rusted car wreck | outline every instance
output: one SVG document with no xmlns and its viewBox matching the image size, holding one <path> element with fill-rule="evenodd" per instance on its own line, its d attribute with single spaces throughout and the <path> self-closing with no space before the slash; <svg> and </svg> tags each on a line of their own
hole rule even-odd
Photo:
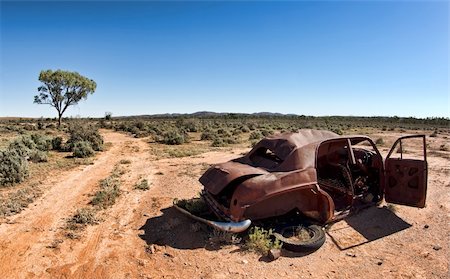
<svg viewBox="0 0 450 279">
<path fill-rule="evenodd" d="M 303 216 L 320 224 L 325 224 L 342 218 L 354 209 L 364 206 L 379 204 L 384 198 L 387 202 L 417 207 L 425 207 L 427 184 L 427 168 L 425 135 L 417 135 L 401 137 L 396 141 L 384 160 L 374 142 L 368 136 L 340 136 L 329 131 L 307 129 L 294 133 L 288 133 L 273 135 L 263 139 L 246 155 L 231 161 L 212 166 L 199 179 L 203 186 L 202 197 L 212 212 L 222 221 L 218 222 L 198 218 L 198 220 L 225 231 L 239 232 L 247 229 L 253 221 L 286 214 L 294 210 L 298 211 Z M 412 138 L 423 138 L 423 159 L 407 159 L 403 156 L 402 143 Z"/>
</svg>

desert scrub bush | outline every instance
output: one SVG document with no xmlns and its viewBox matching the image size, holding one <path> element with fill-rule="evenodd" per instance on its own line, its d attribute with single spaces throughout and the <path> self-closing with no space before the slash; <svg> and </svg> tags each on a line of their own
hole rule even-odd
<svg viewBox="0 0 450 279">
<path fill-rule="evenodd" d="M 98 219 L 96 217 L 96 210 L 92 208 L 82 208 L 77 210 L 73 216 L 68 220 L 67 224 L 67 228 L 71 230 L 75 230 L 85 226 L 88 225 L 96 224 L 98 223 Z"/>
<path fill-rule="evenodd" d="M 251 132 L 249 136 L 249 140 L 259 140 L 263 138 L 263 136 L 261 132 L 259 131 L 254 131 L 252 132 Z"/>
<path fill-rule="evenodd" d="M 116 199 L 120 194 L 120 181 L 117 174 L 113 173 L 113 174 L 100 182 L 100 188 L 94 195 L 93 199 L 91 200 L 91 204 L 97 206 L 101 208 L 106 208 L 114 204 Z"/>
<path fill-rule="evenodd" d="M 15 149 L 10 149 L 6 150 L 0 151 L 0 186 L 13 185 L 11 184 L 22 182 L 29 175 L 28 164 L 27 160 Z"/>
<path fill-rule="evenodd" d="M 51 142 L 52 146 L 53 151 L 54 150 L 61 151 L 62 149 L 62 145 L 63 141 L 62 137 L 58 136 L 56 137 L 54 137 Z"/>
<path fill-rule="evenodd" d="M 207 130 L 203 132 L 202 133 L 200 138 L 203 142 L 203 140 L 214 140 L 216 137 L 215 133 L 211 130 Z"/>
<path fill-rule="evenodd" d="M 19 213 L 37 198 L 41 196 L 42 192 L 36 185 L 31 185 L 29 186 L 10 193 L 0 199 L 0 216 L 10 216 Z"/>
<path fill-rule="evenodd" d="M 198 197 L 198 198 L 175 200 L 176 205 L 182 208 L 183 208 L 193 214 L 196 215 L 204 214 L 205 212 L 209 212 L 209 208 L 208 206 L 203 199 L 203 198 Z"/>
<path fill-rule="evenodd" d="M 244 125 L 240 127 L 241 132 L 246 133 L 250 132 L 250 128 L 246 125 Z"/>
<path fill-rule="evenodd" d="M 235 136 L 242 134 L 242 132 L 239 128 L 235 128 L 232 132 L 232 135 Z"/>
<path fill-rule="evenodd" d="M 437 137 L 438 133 L 438 132 L 437 128 L 436 131 L 435 129 L 431 135 L 430 133 L 430 137 Z"/>
<path fill-rule="evenodd" d="M 211 144 L 212 147 L 222 147 L 227 146 L 227 143 L 221 138 L 214 138 L 214 139 Z"/>
<path fill-rule="evenodd" d="M 176 126 L 179 128 L 184 130 L 188 132 L 198 132 L 200 129 L 200 123 L 196 120 L 192 120 L 194 119 L 187 120 L 179 119 L 178 121 L 177 119 Z"/>
<path fill-rule="evenodd" d="M 442 151 L 448 151 L 449 150 L 447 146 L 445 145 L 447 144 L 443 144 L 439 146 L 439 150 Z"/>
<path fill-rule="evenodd" d="M 383 145 L 384 143 L 384 142 L 383 138 L 380 138 L 376 139 L 375 143 L 378 145 Z"/>
<path fill-rule="evenodd" d="M 15 140 L 10 143 L 9 148 L 11 150 L 15 150 L 19 155 L 24 157 L 28 157 L 33 150 L 37 148 L 35 143 L 29 135 L 24 135 Z"/>
<path fill-rule="evenodd" d="M 231 136 L 231 134 L 228 130 L 221 128 L 217 130 L 217 134 L 222 136 L 227 137 Z"/>
<path fill-rule="evenodd" d="M 73 156 L 79 158 L 83 158 L 90 157 L 94 155 L 94 151 L 90 143 L 86 141 L 79 141 L 75 142 L 72 149 L 73 151 Z"/>
<path fill-rule="evenodd" d="M 101 151 L 103 147 L 103 138 L 96 127 L 92 125 L 74 124 L 69 127 L 69 132 L 70 136 L 67 142 L 69 149 L 72 150 L 76 143 L 82 141 L 89 142 L 93 150 L 97 151 Z"/>
<path fill-rule="evenodd" d="M 259 253 L 263 255 L 267 255 L 268 251 L 272 249 L 277 249 L 281 248 L 281 243 L 278 239 L 272 240 L 274 238 L 273 234 L 272 229 L 266 230 L 262 228 L 258 227 L 254 227 L 250 229 L 247 241 L 246 241 L 244 246 L 247 250 Z"/>
<path fill-rule="evenodd" d="M 236 234 L 228 232 L 221 231 L 214 228 L 208 236 L 209 243 L 214 246 L 216 246 L 221 247 L 225 245 L 238 244 L 240 243 L 242 239 Z"/>
<path fill-rule="evenodd" d="M 262 130 L 261 133 L 264 137 L 266 137 L 275 133 L 274 132 L 273 130 Z"/>
<path fill-rule="evenodd" d="M 161 137 L 156 141 L 169 145 L 180 145 L 184 143 L 189 141 L 187 133 L 180 131 L 175 130 L 171 130 L 163 133 L 162 137 Z"/>
<path fill-rule="evenodd" d="M 329 130 L 339 135 L 343 135 L 343 131 L 339 128 L 332 128 Z"/>
<path fill-rule="evenodd" d="M 41 134 L 33 134 L 32 133 L 31 138 L 35 144 L 37 149 L 41 151 L 48 151 L 52 149 L 52 138 L 40 135 Z"/>
<path fill-rule="evenodd" d="M 46 162 L 48 161 L 48 157 L 47 152 L 39 150 L 36 150 L 32 151 L 29 157 L 29 160 L 35 163 Z"/>
<path fill-rule="evenodd" d="M 149 184 L 147 179 L 142 179 L 142 180 L 135 184 L 134 189 L 140 190 L 144 190 L 143 191 L 150 189 Z"/>
</svg>

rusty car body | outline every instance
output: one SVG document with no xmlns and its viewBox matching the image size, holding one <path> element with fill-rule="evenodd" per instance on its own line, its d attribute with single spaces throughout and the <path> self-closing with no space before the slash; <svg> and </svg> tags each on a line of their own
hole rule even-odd
<svg viewBox="0 0 450 279">
<path fill-rule="evenodd" d="M 223 222 L 202 221 L 222 230 L 237 232 L 247 229 L 252 221 L 283 215 L 295 210 L 307 218 L 321 224 L 332 222 L 345 216 L 355 208 L 380 203 L 384 198 L 387 202 L 417 207 L 425 207 L 427 180 L 426 142 L 424 134 L 401 137 L 396 141 L 384 160 L 374 142 L 368 136 L 341 136 L 329 131 L 306 129 L 298 132 L 273 135 L 263 139 L 253 147 L 249 153 L 242 157 L 210 167 L 199 180 L 204 187 L 201 195 L 209 207 Z M 423 153 L 420 159 L 403 158 L 402 143 L 412 138 L 423 139 Z"/>
</svg>

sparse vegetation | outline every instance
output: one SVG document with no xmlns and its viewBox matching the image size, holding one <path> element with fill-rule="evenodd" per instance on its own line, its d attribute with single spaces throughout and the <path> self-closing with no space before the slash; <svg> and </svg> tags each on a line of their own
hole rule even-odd
<svg viewBox="0 0 450 279">
<path fill-rule="evenodd" d="M 250 133 L 249 140 L 261 140 L 259 139 L 263 138 L 263 136 L 261 132 L 257 131 L 254 131 Z"/>
<path fill-rule="evenodd" d="M 442 151 L 448 151 L 449 150 L 446 144 L 442 144 L 439 146 L 439 150 Z"/>
<path fill-rule="evenodd" d="M 162 135 L 158 140 L 158 142 L 163 143 L 169 145 L 179 145 L 189 141 L 189 137 L 186 133 L 174 130 L 170 131 L 168 131 L 163 133 Z"/>
<path fill-rule="evenodd" d="M 29 174 L 28 163 L 24 156 L 19 153 L 16 149 L 10 149 L 8 150 L 0 151 L 0 187 L 5 186 L 9 186 L 23 181 Z"/>
<path fill-rule="evenodd" d="M 103 148 L 103 138 L 100 134 L 97 128 L 93 125 L 89 124 L 76 123 L 69 126 L 69 132 L 70 136 L 66 144 L 68 149 L 73 151 L 73 149 L 78 142 L 88 142 L 91 146 L 94 151 L 101 151 Z"/>
<path fill-rule="evenodd" d="M 198 215 L 209 211 L 209 209 L 203 198 L 194 198 L 190 199 L 176 200 L 176 204 L 180 207 L 185 209 L 191 213 L 195 215 Z"/>
<path fill-rule="evenodd" d="M 97 206 L 101 208 L 106 208 L 114 204 L 116 199 L 120 194 L 120 181 L 117 174 L 113 173 L 113 174 L 100 182 L 100 189 L 95 193 L 93 198 L 90 204 Z"/>
<path fill-rule="evenodd" d="M 281 243 L 278 239 L 274 239 L 272 229 L 266 230 L 264 228 L 256 227 L 252 227 L 249 232 L 247 241 L 246 241 L 244 246 L 247 250 L 259 253 L 265 256 L 270 249 L 276 249 L 281 248 Z"/>
<path fill-rule="evenodd" d="M 39 150 L 34 150 L 30 155 L 29 160 L 35 163 L 46 162 L 48 161 L 48 157 L 47 152 L 46 152 Z"/>
<path fill-rule="evenodd" d="M 19 189 L 15 191 L 11 192 L 5 196 L 0 198 L 0 216 L 8 216 L 16 214 L 20 212 L 25 208 L 32 202 L 37 198 L 41 196 L 42 192 L 37 185 L 33 184 L 32 185 Z"/>
<path fill-rule="evenodd" d="M 72 150 L 73 152 L 73 156 L 79 158 L 83 158 L 90 157 L 94 155 L 94 151 L 90 143 L 86 141 L 77 141 L 73 146 Z"/>
<path fill-rule="evenodd" d="M 438 130 L 434 130 L 432 134 L 430 134 L 430 137 L 437 137 L 438 133 Z"/>
<path fill-rule="evenodd" d="M 142 180 L 135 184 L 134 188 L 139 190 L 143 190 L 144 191 L 149 189 L 150 187 L 147 179 L 142 179 Z"/>
<path fill-rule="evenodd" d="M 217 230 L 218 229 L 213 229 L 209 235 L 208 238 L 209 242 L 211 245 L 221 247 L 227 245 L 238 244 L 240 243 L 242 239 L 236 234 Z"/>
<path fill-rule="evenodd" d="M 87 225 L 97 224 L 100 221 L 97 217 L 97 212 L 110 206 L 114 204 L 117 198 L 120 194 L 120 182 L 119 178 L 121 174 L 120 170 L 116 167 L 111 174 L 111 175 L 104 179 L 100 181 L 100 189 L 94 193 L 94 197 L 92 199 L 90 203 L 91 206 L 85 207 L 77 210 L 73 216 L 68 220 L 66 225 L 66 229 L 71 230 L 76 230 L 81 229 Z M 80 237 L 77 235 L 69 233 L 65 235 L 69 238 L 75 239 Z"/>
<path fill-rule="evenodd" d="M 99 223 L 98 222 L 98 220 L 96 216 L 96 211 L 94 208 L 90 208 L 86 207 L 87 208 L 82 208 L 77 210 L 75 214 L 68 220 L 67 224 L 67 228 L 71 230 L 76 230 L 81 228 L 87 225 L 91 225 Z"/>
<path fill-rule="evenodd" d="M 386 203 L 386 208 L 392 212 L 394 213 L 397 212 L 397 208 L 396 205 L 389 203 L 387 205 Z"/>
<path fill-rule="evenodd" d="M 384 145 L 384 141 L 383 138 L 379 137 L 381 138 L 377 138 L 375 142 L 375 144 L 379 145 L 381 145 L 379 146 Z"/>
</svg>

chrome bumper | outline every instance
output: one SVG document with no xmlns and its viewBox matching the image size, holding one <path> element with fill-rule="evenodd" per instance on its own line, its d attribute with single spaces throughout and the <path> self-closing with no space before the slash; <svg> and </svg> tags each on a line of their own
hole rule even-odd
<svg viewBox="0 0 450 279">
<path fill-rule="evenodd" d="M 236 233 L 242 232 L 248 229 L 251 224 L 251 220 L 246 220 L 239 222 L 220 222 L 208 220 L 194 215 L 188 211 L 184 209 L 179 207 L 174 203 L 173 205 L 177 210 L 195 220 L 206 224 L 218 230 L 227 232 Z"/>
</svg>

